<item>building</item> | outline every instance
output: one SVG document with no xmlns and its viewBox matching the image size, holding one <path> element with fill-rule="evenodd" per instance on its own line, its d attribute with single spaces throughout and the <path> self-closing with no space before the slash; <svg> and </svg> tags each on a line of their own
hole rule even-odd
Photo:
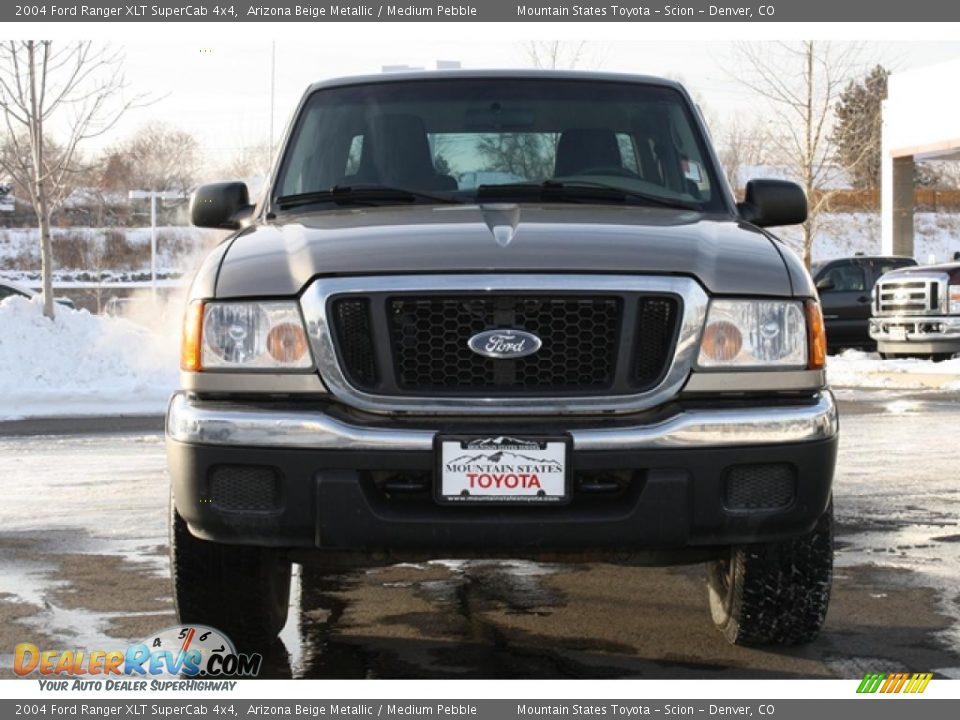
<svg viewBox="0 0 960 720">
<path fill-rule="evenodd" d="M 960 160 L 960 95 L 954 91 L 960 72 L 960 59 L 944 63 L 892 74 L 888 80 L 888 96 L 883 106 L 881 197 L 882 251 L 887 254 L 914 255 L 914 163 L 923 160 Z"/>
</svg>

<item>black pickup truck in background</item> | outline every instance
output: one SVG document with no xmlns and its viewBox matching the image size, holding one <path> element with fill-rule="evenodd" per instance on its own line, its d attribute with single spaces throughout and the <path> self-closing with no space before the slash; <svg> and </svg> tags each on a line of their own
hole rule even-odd
<svg viewBox="0 0 960 720">
<path fill-rule="evenodd" d="M 829 353 L 833 354 L 847 348 L 853 348 L 872 351 L 877 348 L 876 341 L 870 337 L 869 328 L 871 313 L 871 294 L 874 286 L 882 275 L 896 269 L 917 265 L 916 260 L 910 257 L 898 256 L 874 256 L 858 255 L 853 257 L 834 259 L 813 268 L 814 280 L 820 299 L 826 327 Z"/>
</svg>

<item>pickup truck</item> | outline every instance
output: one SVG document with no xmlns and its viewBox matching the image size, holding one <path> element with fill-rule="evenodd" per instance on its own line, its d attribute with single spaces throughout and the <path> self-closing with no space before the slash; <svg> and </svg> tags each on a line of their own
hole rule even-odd
<svg viewBox="0 0 960 720">
<path fill-rule="evenodd" d="M 818 292 L 824 317 L 828 343 L 828 351 L 832 354 L 847 348 L 854 348 L 872 351 L 876 350 L 876 344 L 869 335 L 872 291 L 879 278 L 886 273 L 898 268 L 918 265 L 914 258 L 902 256 L 877 256 L 857 255 L 852 257 L 832 259 L 812 268 L 814 282 Z"/>
<path fill-rule="evenodd" d="M 903 268 L 884 274 L 877 283 L 872 294 L 870 333 L 882 357 L 914 356 L 929 357 L 936 360 L 947 359 L 960 352 L 960 262 Z"/>
<path fill-rule="evenodd" d="M 634 566 L 706 562 L 705 600 L 722 635 L 738 644 L 794 644 L 813 640 L 825 620 L 832 579 L 832 485 L 838 437 L 838 412 L 825 380 L 826 334 L 814 284 L 799 259 L 765 228 L 804 222 L 807 198 L 797 184 L 755 179 L 738 205 L 726 184 L 701 116 L 686 91 L 675 82 L 647 77 L 551 71 L 459 71 L 379 75 L 326 81 L 309 87 L 296 110 L 265 191 L 253 204 L 243 183 L 204 185 L 192 196 L 192 221 L 233 232 L 203 260 L 190 289 L 183 330 L 180 385 L 166 416 L 171 485 L 171 549 L 176 609 L 181 621 L 214 625 L 243 647 L 273 642 L 287 620 L 293 562 L 319 571 L 440 558 L 503 557 L 580 562 L 607 560 Z"/>
</svg>

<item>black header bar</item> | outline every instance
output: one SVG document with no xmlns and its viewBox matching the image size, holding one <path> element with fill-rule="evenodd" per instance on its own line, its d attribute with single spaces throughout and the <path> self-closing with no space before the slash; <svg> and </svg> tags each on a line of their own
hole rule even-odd
<svg viewBox="0 0 960 720">
<path fill-rule="evenodd" d="M 51 2 L 23 2 L 0 6 L 0 22 L 304 22 L 327 23 L 352 22 L 440 22 L 473 21 L 496 22 L 608 22 L 623 23 L 678 22 L 941 22 L 960 21 L 960 3 L 935 0 L 767 0 L 758 3 L 747 0 L 681 0 L 665 3 L 638 4 L 628 0 L 618 3 L 559 0 L 544 3 L 519 0 L 455 0 L 451 2 L 427 2 L 411 0 L 390 3 L 344 0 L 334 3 L 281 0 L 267 0 L 262 3 L 201 0 L 171 0 L 141 4 L 103 0 Z"/>
</svg>

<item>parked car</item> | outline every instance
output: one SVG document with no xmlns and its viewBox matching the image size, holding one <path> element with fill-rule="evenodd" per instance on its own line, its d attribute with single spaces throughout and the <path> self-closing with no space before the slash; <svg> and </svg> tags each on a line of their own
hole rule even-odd
<svg viewBox="0 0 960 720">
<path fill-rule="evenodd" d="M 637 564 L 708 562 L 707 593 L 714 623 L 729 641 L 741 644 L 790 644 L 811 641 L 824 623 L 832 580 L 832 485 L 838 433 L 837 409 L 825 382 L 826 338 L 814 283 L 798 258 L 764 228 L 804 222 L 808 207 L 801 187 L 781 180 L 754 180 L 736 205 L 694 103 L 681 85 L 668 80 L 608 74 L 538 71 L 384 74 L 323 82 L 309 88 L 299 105 L 265 195 L 253 205 L 242 182 L 199 187 L 190 203 L 194 225 L 235 230 L 204 261 L 191 286 L 183 333 L 181 387 L 168 408 L 167 433 L 172 486 L 171 547 L 176 607 L 181 622 L 212 623 L 244 646 L 271 643 L 286 621 L 293 560 L 319 569 L 449 557 L 610 558 Z M 454 178 L 480 172 L 514 173 L 524 178 L 461 188 Z"/>
<path fill-rule="evenodd" d="M 918 265 L 912 257 L 896 256 L 874 256 L 858 255 L 828 261 L 814 269 L 814 280 L 819 296 L 825 320 L 829 352 L 835 353 L 847 348 L 853 348 L 872 351 L 876 349 L 876 343 L 870 336 L 871 299 L 873 287 L 882 275 L 894 269 Z"/>
<path fill-rule="evenodd" d="M 12 281 L 0 279 L 0 302 L 9 297 L 13 297 L 17 296 L 27 298 L 33 298 L 39 294 L 31 289 Z M 63 306 L 71 308 L 75 307 L 73 301 L 67 298 L 55 298 L 55 302 Z"/>
<path fill-rule="evenodd" d="M 873 316 L 870 322 L 870 337 L 876 341 L 878 349 L 883 357 L 911 356 L 928 357 L 938 360 L 949 358 L 960 351 L 960 261 L 942 264 L 899 269 L 886 274 L 879 280 L 873 294 Z"/>
</svg>

